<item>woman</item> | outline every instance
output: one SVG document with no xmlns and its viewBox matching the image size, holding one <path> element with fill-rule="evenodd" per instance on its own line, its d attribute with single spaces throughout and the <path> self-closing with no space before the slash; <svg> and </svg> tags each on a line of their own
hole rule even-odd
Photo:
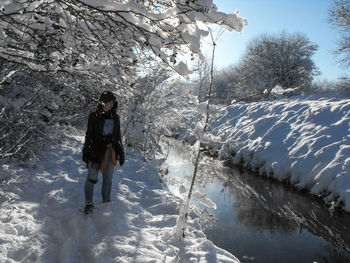
<svg viewBox="0 0 350 263">
<path fill-rule="evenodd" d="M 85 184 L 85 199 L 86 205 L 84 211 L 85 215 L 93 212 L 93 198 L 94 186 L 98 181 L 98 174 L 100 169 L 103 175 L 102 192 L 102 198 L 103 202 L 110 202 L 110 197 L 114 167 L 119 159 L 119 164 L 122 166 L 125 160 L 123 146 L 121 141 L 120 122 L 119 117 L 116 113 L 116 111 L 118 104 L 115 97 L 111 91 L 104 91 L 101 95 L 97 109 L 89 114 L 88 124 L 83 149 L 82 160 L 87 163 L 88 173 Z"/>
</svg>

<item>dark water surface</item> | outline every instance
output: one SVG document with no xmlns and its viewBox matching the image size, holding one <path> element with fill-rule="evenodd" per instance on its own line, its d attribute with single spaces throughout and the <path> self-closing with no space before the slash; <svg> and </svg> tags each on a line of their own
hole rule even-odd
<svg viewBox="0 0 350 263">
<path fill-rule="evenodd" d="M 201 178 L 196 181 L 197 188 L 218 205 L 216 210 L 209 210 L 216 216 L 217 222 L 211 226 L 205 228 L 206 235 L 214 244 L 228 251 L 234 255 L 243 263 L 248 262 L 267 263 L 339 263 L 350 262 L 350 214 L 340 211 L 331 212 L 322 201 L 313 198 L 307 194 L 288 188 L 279 182 L 258 176 L 238 168 L 231 168 L 223 167 L 219 161 L 206 158 L 199 167 Z M 185 180 L 189 180 L 192 167 L 188 158 L 178 155 L 178 150 L 174 149 L 170 155 L 169 169 L 170 175 Z"/>
<path fill-rule="evenodd" d="M 217 204 L 218 208 L 214 212 L 218 220 L 217 224 L 205 230 L 207 236 L 213 243 L 237 256 L 243 262 L 319 262 L 350 262 L 350 214 L 335 211 L 332 215 L 324 204 L 318 200 L 313 200 L 310 196 L 288 188 L 280 183 L 257 176 L 236 168 L 223 168 L 221 173 L 226 179 L 219 180 L 223 187 L 220 191 L 210 190 L 207 195 Z M 202 167 L 204 171 L 210 167 Z"/>
</svg>

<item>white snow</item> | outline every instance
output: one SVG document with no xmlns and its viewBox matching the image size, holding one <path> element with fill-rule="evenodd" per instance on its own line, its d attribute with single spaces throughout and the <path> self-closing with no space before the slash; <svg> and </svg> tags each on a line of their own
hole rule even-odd
<svg viewBox="0 0 350 263">
<path fill-rule="evenodd" d="M 161 162 L 156 160 L 152 163 L 142 162 L 142 157 L 131 149 L 127 149 L 127 160 L 123 167 L 116 167 L 112 191 L 112 202 L 107 204 L 101 203 L 101 182 L 96 186 L 94 198 L 96 209 L 93 215 L 85 216 L 82 212 L 84 205 L 84 185 L 86 170 L 81 160 L 81 150 L 83 138 L 83 131 L 71 129 L 57 135 L 57 145 L 48 146 L 40 160 L 34 160 L 19 164 L 9 160 L 3 161 L 0 167 L 2 184 L 0 190 L 0 262 L 240 262 L 233 255 L 217 247 L 205 237 L 198 218 L 190 217 L 186 225 L 186 238 L 181 240 L 175 237 L 179 230 L 177 220 L 181 220 L 179 208 L 184 206 L 180 196 L 188 193 L 180 183 L 177 193 L 172 193 L 152 165 Z M 234 163 L 246 166 L 263 176 L 273 177 L 282 181 L 286 180 L 301 189 L 307 189 L 313 194 L 321 196 L 333 207 L 338 206 L 350 212 L 350 99 L 338 99 L 334 97 L 317 95 L 308 97 L 301 96 L 273 101 L 250 103 L 238 103 L 219 109 L 214 114 L 211 107 L 210 126 L 202 139 L 218 152 L 220 157 L 229 159 Z M 191 130 L 181 125 L 194 128 L 204 120 L 201 112 L 203 105 L 196 105 L 192 108 L 183 109 L 184 114 L 177 131 L 194 134 Z M 205 201 L 206 206 L 215 208 L 215 204 L 196 191 L 193 196 Z"/>
<path fill-rule="evenodd" d="M 58 143 L 48 147 L 40 160 L 27 162 L 19 165 L 14 162 L 3 162 L 0 167 L 2 184 L 0 190 L 0 262 L 148 262 L 239 262 L 233 255 L 215 246 L 206 239 L 197 218 L 189 218 L 187 223 L 186 238 L 180 241 L 175 238 L 176 229 L 179 212 L 180 199 L 172 194 L 162 182 L 156 170 L 142 160 L 141 156 L 131 149 L 127 149 L 127 160 L 123 167 L 116 166 L 112 190 L 112 202 L 105 204 L 101 203 L 101 181 L 95 188 L 94 200 L 96 209 L 92 215 L 86 216 L 81 212 L 84 206 L 84 186 L 86 170 L 81 160 L 81 150 L 84 133 L 71 129 L 57 136 Z"/>
<path fill-rule="evenodd" d="M 247 103 L 238 103 L 222 109 L 210 120 L 211 125 L 208 131 L 220 139 L 220 143 L 214 142 L 212 146 L 217 148 L 221 157 L 231 159 L 234 164 L 241 164 L 255 171 L 261 175 L 275 178 L 281 181 L 287 180 L 299 188 L 308 190 L 313 194 L 323 197 L 325 201 L 334 202 L 350 213 L 350 100 L 318 95 L 307 97 L 298 96 L 288 100 L 278 100 L 265 102 Z M 233 151 L 236 155 L 231 158 Z"/>
</svg>

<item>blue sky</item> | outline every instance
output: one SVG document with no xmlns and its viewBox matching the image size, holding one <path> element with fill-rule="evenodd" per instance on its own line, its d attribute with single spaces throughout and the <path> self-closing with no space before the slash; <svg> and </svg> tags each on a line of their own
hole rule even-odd
<svg viewBox="0 0 350 263">
<path fill-rule="evenodd" d="M 332 51 L 336 48 L 336 43 L 340 36 L 339 31 L 327 22 L 329 8 L 333 0 L 215 0 L 213 1 L 217 6 L 219 11 L 227 13 L 232 13 L 239 10 L 241 16 L 248 19 L 248 27 L 245 28 L 243 33 L 231 32 L 225 32 L 220 38 L 217 47 L 215 58 L 215 63 L 216 69 L 221 69 L 230 65 L 238 61 L 244 51 L 247 44 L 253 39 L 263 33 L 278 33 L 284 30 L 288 33 L 299 32 L 306 34 L 310 41 L 319 45 L 318 51 L 312 58 L 317 66 L 320 70 L 322 75 L 316 77 L 319 79 L 335 80 L 339 77 L 343 76 L 349 71 L 337 63 Z"/>
</svg>

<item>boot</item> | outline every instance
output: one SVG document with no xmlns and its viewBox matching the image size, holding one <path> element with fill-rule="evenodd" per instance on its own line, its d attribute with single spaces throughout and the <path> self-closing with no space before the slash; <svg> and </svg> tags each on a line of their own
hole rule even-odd
<svg viewBox="0 0 350 263">
<path fill-rule="evenodd" d="M 92 214 L 94 209 L 94 206 L 92 204 L 87 204 L 85 207 L 84 212 L 87 216 L 87 214 Z"/>
</svg>

